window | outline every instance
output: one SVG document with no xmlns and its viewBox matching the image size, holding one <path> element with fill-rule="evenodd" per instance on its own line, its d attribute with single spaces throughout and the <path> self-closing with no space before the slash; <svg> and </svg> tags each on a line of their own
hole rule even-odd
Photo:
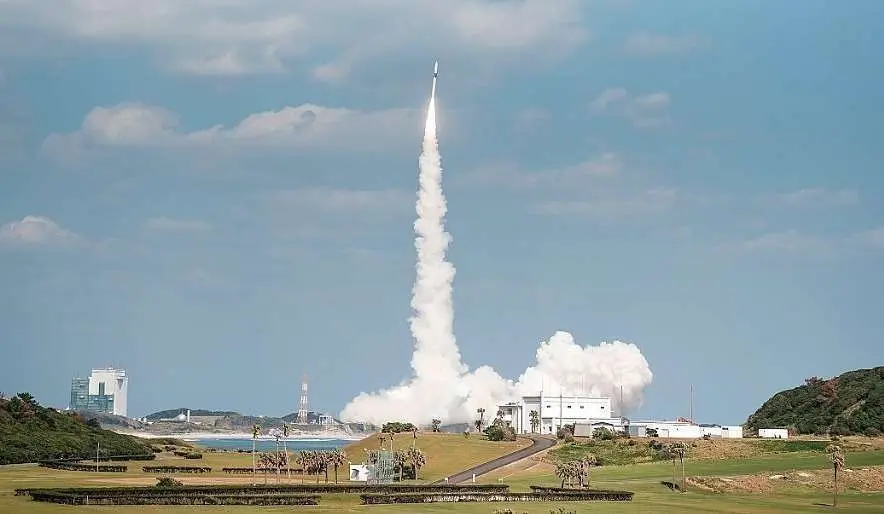
<svg viewBox="0 0 884 514">
<path fill-rule="evenodd" d="M 579 407 L 580 409 L 584 409 L 584 405 L 580 405 Z"/>
<path fill-rule="evenodd" d="M 606 408 L 604 406 L 600 406 L 600 409 L 604 410 Z"/>
<path fill-rule="evenodd" d="M 568 405 L 567 408 L 570 409 L 573 407 L 570 405 Z"/>
</svg>

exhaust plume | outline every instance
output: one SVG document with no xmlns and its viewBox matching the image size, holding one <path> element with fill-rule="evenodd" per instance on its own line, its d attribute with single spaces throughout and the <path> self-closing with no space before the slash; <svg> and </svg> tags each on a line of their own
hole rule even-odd
<svg viewBox="0 0 884 514">
<path fill-rule="evenodd" d="M 640 406 L 644 390 L 653 378 L 647 362 L 636 345 L 619 342 L 603 343 L 596 347 L 577 345 L 570 333 L 558 331 L 537 349 L 535 364 L 524 372 L 516 382 L 505 379 L 489 366 L 482 366 L 471 372 L 462 361 L 453 331 L 452 285 L 455 274 L 454 266 L 445 259 L 451 238 L 445 229 L 446 202 L 442 187 L 442 168 L 437 139 L 435 105 L 436 67 L 427 114 L 422 150 L 419 160 L 419 191 L 416 205 L 417 219 L 415 223 L 417 262 L 411 305 L 414 312 L 409 324 L 415 345 L 411 363 L 413 377 L 397 386 L 373 394 L 361 393 L 344 408 L 340 415 L 341 420 L 366 422 L 378 425 L 388 421 L 402 421 L 428 425 L 435 417 L 447 424 L 472 422 L 478 408 L 484 408 L 492 418 L 499 404 L 516 399 L 523 395 L 536 395 L 542 390 L 545 395 L 589 394 L 595 396 L 610 396 L 616 413 L 622 413 Z"/>
</svg>

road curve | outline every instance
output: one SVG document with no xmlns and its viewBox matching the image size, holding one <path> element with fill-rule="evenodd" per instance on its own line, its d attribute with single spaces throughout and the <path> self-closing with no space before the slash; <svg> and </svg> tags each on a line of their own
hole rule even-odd
<svg viewBox="0 0 884 514">
<path fill-rule="evenodd" d="M 479 476 L 523 459 L 554 446 L 556 442 L 556 439 L 535 435 L 527 435 L 526 437 L 533 441 L 531 446 L 513 452 L 476 466 L 448 477 L 448 484 L 458 484 L 472 479 L 473 474 Z M 436 484 L 446 484 L 445 479 L 433 483 Z"/>
</svg>

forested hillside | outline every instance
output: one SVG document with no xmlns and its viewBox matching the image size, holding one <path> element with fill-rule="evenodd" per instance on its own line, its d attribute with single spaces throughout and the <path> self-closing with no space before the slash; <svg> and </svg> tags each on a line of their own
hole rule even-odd
<svg viewBox="0 0 884 514">
<path fill-rule="evenodd" d="M 42 460 L 65 458 L 90 458 L 95 456 L 97 443 L 100 442 L 101 456 L 151 454 L 152 450 L 148 443 L 137 438 L 123 435 L 101 429 L 96 421 L 86 422 L 79 414 L 71 412 L 59 412 L 53 409 L 42 407 L 29 393 L 22 393 L 7 400 L 0 395 L 0 464 L 35 462 Z"/>
<path fill-rule="evenodd" d="M 805 384 L 795 388 L 777 393 L 763 404 L 757 411 L 748 418 L 746 425 L 747 431 L 755 431 L 760 428 L 789 428 L 801 434 L 828 434 L 839 435 L 862 434 L 873 436 L 884 432 L 884 366 L 874 368 L 851 371 L 827 380 L 816 377 L 805 379 Z"/>
</svg>

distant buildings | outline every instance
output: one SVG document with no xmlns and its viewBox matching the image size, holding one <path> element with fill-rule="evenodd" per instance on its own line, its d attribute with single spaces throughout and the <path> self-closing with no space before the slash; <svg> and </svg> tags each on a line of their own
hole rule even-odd
<svg viewBox="0 0 884 514">
<path fill-rule="evenodd" d="M 93 369 L 89 378 L 74 378 L 72 381 L 70 407 L 73 410 L 85 410 L 97 412 L 103 412 L 127 417 L 127 404 L 128 378 L 125 371 L 112 368 Z"/>
<path fill-rule="evenodd" d="M 506 403 L 498 407 L 503 420 L 518 434 L 538 433 L 545 434 L 556 434 L 559 429 L 566 425 L 574 425 L 574 435 L 581 437 L 592 437 L 597 429 L 603 428 L 616 432 L 624 432 L 634 437 L 646 437 L 697 439 L 706 436 L 713 438 L 743 438 L 741 426 L 699 425 L 689 420 L 681 419 L 674 421 L 631 421 L 626 418 L 612 415 L 611 400 L 607 397 L 569 396 L 546 396 L 542 395 L 526 396 L 515 402 Z M 771 430 L 771 435 L 761 437 L 788 437 L 782 433 Z M 493 420 L 487 419 L 488 425 Z"/>
</svg>

